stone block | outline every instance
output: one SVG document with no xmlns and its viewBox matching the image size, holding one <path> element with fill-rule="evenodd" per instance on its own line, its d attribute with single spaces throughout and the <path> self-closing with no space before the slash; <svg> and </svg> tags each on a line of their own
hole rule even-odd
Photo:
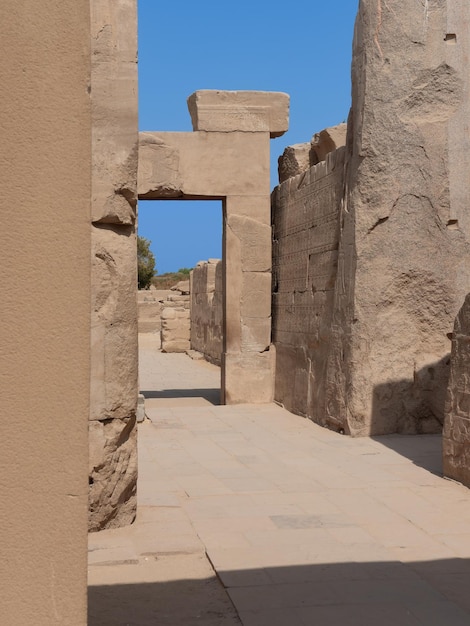
<svg viewBox="0 0 470 626">
<path fill-rule="evenodd" d="M 270 272 L 272 263 L 271 246 L 271 227 L 246 216 L 242 216 L 231 213 L 227 218 L 227 226 L 240 241 L 240 248 L 241 260 L 245 272 Z"/>
<path fill-rule="evenodd" d="M 92 320 L 91 339 L 92 343 L 91 374 L 91 402 L 90 419 L 99 420 L 114 418 L 122 419 L 135 415 L 137 399 L 137 350 L 136 253 L 136 244 L 135 235 L 129 233 L 125 237 L 118 226 L 111 225 L 103 225 L 92 229 Z"/>
<path fill-rule="evenodd" d="M 279 183 L 280 183 L 309 169 L 313 163 L 311 161 L 311 143 L 301 143 L 286 147 L 283 153 L 278 160 L 278 169 Z"/>
<path fill-rule="evenodd" d="M 191 349 L 191 347 L 189 339 L 185 340 L 186 339 L 169 339 L 162 343 L 162 352 L 167 353 L 184 353 Z"/>
<path fill-rule="evenodd" d="M 188 99 L 188 106 L 193 125 L 194 131 L 227 132 L 239 131 L 250 132 L 269 132 L 271 137 L 279 137 L 288 130 L 289 107 L 289 96 L 284 93 L 268 92 L 201 90 L 192 94 Z"/>
<path fill-rule="evenodd" d="M 249 403 L 268 403 L 273 401 L 273 388 L 275 365 L 275 351 L 272 345 L 270 350 L 260 353 L 227 353 L 223 355 L 223 370 L 222 389 L 224 393 L 224 400 L 226 404 Z"/>
<path fill-rule="evenodd" d="M 328 154 L 346 145 L 347 123 L 343 123 L 338 125 L 325 129 L 313 135 L 311 142 L 311 158 L 312 164 L 314 164 L 325 160 Z"/>
<path fill-rule="evenodd" d="M 267 322 L 265 318 L 244 318 L 242 322 L 241 335 L 241 347 L 243 352 L 263 352 L 269 348 L 271 341 L 271 325 Z"/>
<path fill-rule="evenodd" d="M 136 192 L 138 136 L 137 113 L 137 21 L 136 3 L 132 1 L 110 3 L 106 0 L 97 0 L 91 3 L 92 47 L 91 96 L 93 128 L 93 186 L 92 222 L 132 225 L 135 221 L 137 197 Z"/>
<path fill-rule="evenodd" d="M 271 273 L 249 272 L 243 273 L 241 304 L 241 313 L 242 321 L 252 318 L 264 318 L 270 325 L 271 309 L 271 296 L 270 292 L 271 280 Z"/>
<path fill-rule="evenodd" d="M 222 199 L 227 196 L 269 196 L 270 191 L 269 174 L 269 143 L 263 133 L 246 133 L 240 131 L 231 133 L 215 132 L 140 132 L 138 179 L 138 194 L 140 199 L 185 198 L 215 198 Z M 256 158 L 240 158 L 240 155 L 256 155 Z"/>
<path fill-rule="evenodd" d="M 166 338 L 169 336 L 189 337 L 189 318 L 176 318 L 174 319 L 167 319 L 163 321 L 162 328 L 162 338 Z"/>
<path fill-rule="evenodd" d="M 90 510 L 89 529 L 92 532 L 107 528 L 115 528 L 132 523 L 135 517 L 136 511 L 137 455 L 137 437 L 136 420 L 135 416 L 124 419 L 113 419 L 101 421 L 91 421 L 89 431 L 89 506 Z"/>
</svg>

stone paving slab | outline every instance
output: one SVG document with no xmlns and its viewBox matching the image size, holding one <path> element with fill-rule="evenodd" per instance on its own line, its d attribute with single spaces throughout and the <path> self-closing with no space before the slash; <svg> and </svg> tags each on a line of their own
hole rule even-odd
<svg viewBox="0 0 470 626">
<path fill-rule="evenodd" d="M 104 584 L 102 575 L 115 567 L 119 573 L 119 585 L 133 586 L 132 569 L 148 565 L 144 558 L 178 559 L 182 554 L 206 562 L 207 580 L 216 581 L 214 569 L 246 626 L 318 624 L 328 626 L 360 625 L 461 626 L 470 624 L 468 585 L 470 578 L 470 491 L 439 476 L 440 438 L 435 436 L 390 436 L 372 439 L 352 439 L 321 428 L 274 405 L 152 407 L 147 408 L 149 420 L 139 426 L 139 505 L 137 522 L 132 527 L 90 536 L 90 571 L 94 587 Z M 220 601 L 230 617 L 230 602 L 219 584 Z M 179 577 L 186 582 L 190 574 L 181 561 Z M 182 374 L 166 372 L 169 386 Z M 191 373 L 184 373 L 186 390 L 191 383 Z M 187 358 L 189 370 L 201 366 Z M 175 612 L 184 599 L 174 597 Z M 195 388 L 201 388 L 200 370 Z M 177 563 L 171 571 L 178 577 Z M 213 624 L 202 619 L 196 623 Z"/>
</svg>

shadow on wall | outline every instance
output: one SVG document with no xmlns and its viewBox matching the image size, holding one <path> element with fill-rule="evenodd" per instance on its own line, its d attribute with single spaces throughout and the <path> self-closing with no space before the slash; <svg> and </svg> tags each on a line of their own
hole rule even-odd
<svg viewBox="0 0 470 626">
<path fill-rule="evenodd" d="M 467 626 L 470 622 L 470 597 L 468 593 L 468 582 L 470 575 L 470 559 L 451 559 L 403 563 L 399 561 L 324 564 L 250 569 L 234 571 L 218 571 L 219 576 L 245 625 L 283 624 L 299 626 L 315 624 L 333 626 L 379 624 L 383 626 L 419 626 L 425 624 Z M 233 625 L 239 623 L 230 610 L 222 614 L 214 610 L 214 598 L 224 592 L 215 579 L 189 580 L 95 586 L 89 587 L 89 626 L 190 626 L 202 624 L 209 626 Z M 305 550 L 315 551 L 315 545 L 308 545 Z"/>
<path fill-rule="evenodd" d="M 375 386 L 373 396 L 371 435 L 399 433 L 404 434 L 441 434 L 443 428 L 446 397 L 450 371 L 450 353 L 438 361 L 425 366 L 415 372 L 413 380 L 407 379 L 392 381 Z"/>
</svg>

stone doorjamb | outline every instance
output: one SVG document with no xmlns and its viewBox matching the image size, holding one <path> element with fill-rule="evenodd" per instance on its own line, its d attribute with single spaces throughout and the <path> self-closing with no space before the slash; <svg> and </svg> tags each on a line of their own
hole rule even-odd
<svg viewBox="0 0 470 626">
<path fill-rule="evenodd" d="M 254 92 L 197 91 L 187 100 L 195 132 L 140 132 L 138 172 L 138 196 L 140 200 L 174 199 L 221 199 L 223 204 L 223 240 L 224 336 L 222 362 L 222 403 L 265 403 L 273 400 L 275 358 L 274 347 L 271 343 L 271 252 L 270 161 L 269 138 L 281 136 L 288 128 L 289 96 L 283 93 Z"/>
</svg>

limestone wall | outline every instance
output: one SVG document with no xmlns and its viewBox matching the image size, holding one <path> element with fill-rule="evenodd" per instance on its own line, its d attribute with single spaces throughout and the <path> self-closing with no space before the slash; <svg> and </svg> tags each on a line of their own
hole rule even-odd
<svg viewBox="0 0 470 626">
<path fill-rule="evenodd" d="M 1 136 L 0 178 L 2 182 L 0 204 L 3 226 L 0 232 L 0 280 L 2 316 L 0 362 L 2 420 L 0 464 L 1 486 L 1 557 L 0 564 L 1 624 L 10 625 L 58 626 L 86 624 L 87 518 L 87 428 L 89 407 L 90 351 L 90 232 L 91 162 L 90 59 L 90 0 L 21 0 L 2 0 L 0 7 L 0 38 L 2 50 L 0 102 Z"/>
<path fill-rule="evenodd" d="M 340 228 L 339 219 L 343 193 L 344 163 L 345 149 L 341 148 L 327 155 L 326 160 L 287 180 L 275 189 L 272 198 L 273 236 L 273 339 L 276 349 L 275 399 L 283 404 L 287 409 L 320 422 L 325 412 L 326 367 L 332 330 L 331 324 L 337 268 Z"/>
<path fill-rule="evenodd" d="M 136 4 L 135 0 L 95 0 L 92 4 L 92 75 L 91 88 L 93 121 L 92 222 L 92 338 L 89 478 L 90 484 L 90 531 L 129 523 L 134 519 L 136 507 L 137 456 L 136 437 L 137 375 L 137 308 L 136 293 L 137 279 L 135 234 L 138 136 L 137 117 L 137 47 Z"/>
<path fill-rule="evenodd" d="M 220 365 L 223 348 L 223 298 L 222 275 L 222 260 L 211 259 L 207 262 L 199 262 L 191 274 L 191 348 L 203 354 L 206 359 L 215 364 Z"/>
</svg>

